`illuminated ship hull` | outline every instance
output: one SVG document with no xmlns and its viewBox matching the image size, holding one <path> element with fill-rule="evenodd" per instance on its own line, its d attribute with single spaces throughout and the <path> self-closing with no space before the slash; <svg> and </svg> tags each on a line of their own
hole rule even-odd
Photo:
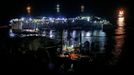
<svg viewBox="0 0 134 75">
<path fill-rule="evenodd" d="M 52 29 L 50 30 L 56 30 L 71 29 L 93 29 L 91 30 L 96 29 L 103 30 L 104 28 L 108 28 L 112 27 L 112 25 L 109 21 L 102 19 L 98 17 L 92 17 L 88 16 L 84 17 L 83 16 L 79 16 L 75 18 L 53 18 L 45 17 L 38 19 L 25 18 L 17 19 L 12 19 L 10 22 L 11 29 L 12 29 L 14 33 L 41 33 L 45 30 L 50 29 L 48 30 Z"/>
</svg>

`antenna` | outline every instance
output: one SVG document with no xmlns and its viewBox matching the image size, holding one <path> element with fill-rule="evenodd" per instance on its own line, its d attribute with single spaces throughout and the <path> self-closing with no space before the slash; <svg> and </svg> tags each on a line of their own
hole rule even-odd
<svg viewBox="0 0 134 75">
<path fill-rule="evenodd" d="M 85 6 L 83 5 L 81 5 L 81 12 L 84 12 L 85 8 Z"/>
<path fill-rule="evenodd" d="M 32 10 L 31 6 L 27 6 L 26 8 L 28 15 L 31 15 L 31 8 Z"/>
<path fill-rule="evenodd" d="M 60 5 L 58 3 L 56 6 L 57 13 L 61 12 L 60 11 Z"/>
</svg>

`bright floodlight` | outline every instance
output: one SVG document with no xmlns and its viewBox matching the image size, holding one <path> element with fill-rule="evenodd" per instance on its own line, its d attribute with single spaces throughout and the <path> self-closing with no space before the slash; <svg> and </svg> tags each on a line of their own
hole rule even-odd
<svg viewBox="0 0 134 75">
<path fill-rule="evenodd" d="M 9 36 L 11 37 L 15 37 L 15 35 L 12 31 L 12 29 L 10 29 L 9 32 Z"/>
<path fill-rule="evenodd" d="M 125 12 L 124 9 L 119 9 L 118 12 L 118 16 L 120 17 L 124 17 Z"/>
<path fill-rule="evenodd" d="M 10 20 L 10 23 L 13 23 L 13 20 Z"/>
<path fill-rule="evenodd" d="M 91 36 L 91 32 L 88 31 L 86 34 L 86 36 Z"/>
<path fill-rule="evenodd" d="M 24 17 L 23 18 L 22 16 L 21 21 L 24 21 Z"/>
<path fill-rule="evenodd" d="M 122 11 L 121 9 L 119 12 L 120 15 L 123 15 L 124 13 L 123 9 Z"/>
<path fill-rule="evenodd" d="M 32 18 L 29 18 L 29 21 L 32 21 Z"/>
<path fill-rule="evenodd" d="M 54 22 L 54 19 L 50 17 L 49 20 L 50 22 Z"/>
</svg>

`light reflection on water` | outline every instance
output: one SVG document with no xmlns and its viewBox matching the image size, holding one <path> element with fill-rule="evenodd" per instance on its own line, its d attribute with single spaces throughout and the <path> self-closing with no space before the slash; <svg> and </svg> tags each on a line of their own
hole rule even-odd
<svg viewBox="0 0 134 75">
<path fill-rule="evenodd" d="M 93 30 L 95 31 L 89 30 L 63 30 L 62 34 L 61 31 L 50 30 L 46 30 L 43 35 L 52 39 L 57 39 L 61 40 L 61 33 L 62 35 L 62 42 L 63 40 L 62 45 L 63 47 L 62 51 L 63 50 L 67 49 L 71 51 L 75 50 L 75 47 L 79 48 L 80 52 L 86 54 L 88 54 L 90 56 L 89 54 L 94 54 L 96 57 L 96 54 L 104 54 L 106 50 L 106 45 L 108 44 L 107 41 L 109 37 L 108 38 L 107 33 L 102 30 Z M 117 29 L 115 29 L 115 34 L 117 34 L 113 37 L 115 37 L 113 41 L 115 41 L 115 43 L 114 47 L 113 52 L 112 52 L 115 57 L 118 57 L 120 54 L 122 50 L 123 42 L 124 44 L 124 39 L 125 35 L 124 34 L 125 32 L 124 27 L 117 27 Z"/>
<path fill-rule="evenodd" d="M 117 21 L 117 26 L 118 26 L 115 30 L 115 39 L 114 37 L 115 41 L 115 45 L 114 48 L 112 52 L 113 53 L 113 57 L 111 58 L 114 60 L 109 63 L 114 64 L 117 62 L 118 62 L 119 59 L 121 55 L 123 48 L 125 40 L 124 41 L 125 37 L 125 32 L 126 34 L 125 29 L 125 22 L 124 17 L 119 17 Z"/>
<path fill-rule="evenodd" d="M 67 47 L 65 48 L 69 47 L 67 48 L 74 47 L 80 47 L 81 44 L 82 46 L 83 47 L 87 47 L 91 49 L 87 49 L 91 51 L 92 47 L 96 47 L 97 46 L 99 50 L 97 51 L 102 50 L 106 49 L 104 47 L 106 43 L 106 38 L 107 40 L 106 33 L 104 31 L 100 30 L 93 30 L 95 31 L 87 30 L 63 30 L 62 37 L 63 44 L 62 42 L 63 48 Z M 61 39 L 59 33 L 61 32 L 57 31 L 51 30 L 50 31 L 46 31 L 45 33 L 46 35 L 47 33 L 46 37 L 49 37 L 53 39 Z M 50 34 L 47 34 L 48 32 Z"/>
<path fill-rule="evenodd" d="M 81 59 L 79 59 L 78 60 L 77 55 L 72 54 L 72 55 L 66 57 L 73 57 L 71 59 L 65 60 L 59 60 L 63 63 L 60 63 L 59 70 L 62 71 L 76 71 L 76 68 L 80 68 L 76 66 L 79 65 L 80 65 L 79 62 L 91 64 L 94 63 L 100 63 L 101 61 L 101 65 L 103 62 L 103 64 L 108 62 L 108 64 L 113 64 L 111 65 L 118 63 L 120 56 L 122 52 L 124 41 L 125 36 L 125 32 L 124 27 L 117 27 L 117 29 L 115 29 L 115 35 L 111 36 L 107 36 L 108 34 L 109 33 L 102 31 L 104 30 L 93 30 L 95 31 L 89 30 L 63 30 L 62 34 L 61 31 L 49 30 L 44 31 L 44 36 L 53 39 L 57 39 L 61 40 L 61 36 L 62 37 L 62 41 L 63 51 L 68 50 L 69 52 L 74 51 L 75 51 L 76 48 L 81 51 L 78 51 L 78 57 L 81 57 Z M 50 60 L 50 64 L 48 64 L 49 69 L 54 69 L 56 64 L 51 61 Z M 114 41 L 115 44 L 111 44 L 111 45 L 108 49 L 107 46 L 111 43 L 108 43 L 108 40 L 113 41 Z M 111 52 L 112 54 L 113 55 L 109 57 L 111 58 L 105 59 L 110 56 L 107 56 L 107 54 L 108 54 L 107 51 Z M 49 59 L 53 60 L 50 55 L 48 55 L 49 57 Z M 38 40 L 35 42 L 41 43 Z M 110 39 L 108 39 L 112 37 L 114 38 Z M 33 50 L 37 48 L 32 48 Z M 38 45 L 34 46 L 35 47 Z M 64 59 L 64 58 L 60 58 L 63 59 Z M 110 32 L 109 34 L 111 34 Z M 39 45 L 41 45 L 40 43 Z M 49 54 L 51 53 L 47 53 Z M 84 58 L 84 62 L 83 60 Z"/>
<path fill-rule="evenodd" d="M 125 34 L 125 28 L 123 27 L 117 27 L 116 31 L 115 29 L 115 34 L 120 35 Z"/>
<path fill-rule="evenodd" d="M 124 43 L 124 37 L 126 36 L 122 35 L 120 36 L 116 36 L 115 39 L 116 43 L 115 44 L 115 51 L 114 55 L 117 57 L 121 54 L 123 45 Z"/>
</svg>

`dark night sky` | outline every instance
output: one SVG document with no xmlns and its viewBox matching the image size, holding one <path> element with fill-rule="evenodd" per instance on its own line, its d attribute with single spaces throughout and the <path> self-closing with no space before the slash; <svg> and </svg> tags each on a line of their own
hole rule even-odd
<svg viewBox="0 0 134 75">
<path fill-rule="evenodd" d="M 33 16 L 37 16 L 54 14 L 56 12 L 55 7 L 55 6 L 58 2 L 61 6 L 61 11 L 63 15 L 67 16 L 78 15 L 80 11 L 80 6 L 81 4 L 85 5 L 85 9 L 88 13 L 100 16 L 109 16 L 109 17 L 113 15 L 115 12 L 115 11 L 118 7 L 122 7 L 122 6 L 126 8 L 128 9 L 126 10 L 131 10 L 131 4 L 133 4 L 129 1 L 131 0 L 5 0 L 1 2 L 0 3 L 0 11 L 1 9 L 0 18 L 0 25 L 3 24 L 8 24 L 8 21 L 12 18 L 24 16 L 26 15 L 26 9 L 25 9 L 28 4 L 30 4 L 32 7 L 33 8 L 32 13 Z"/>
</svg>

